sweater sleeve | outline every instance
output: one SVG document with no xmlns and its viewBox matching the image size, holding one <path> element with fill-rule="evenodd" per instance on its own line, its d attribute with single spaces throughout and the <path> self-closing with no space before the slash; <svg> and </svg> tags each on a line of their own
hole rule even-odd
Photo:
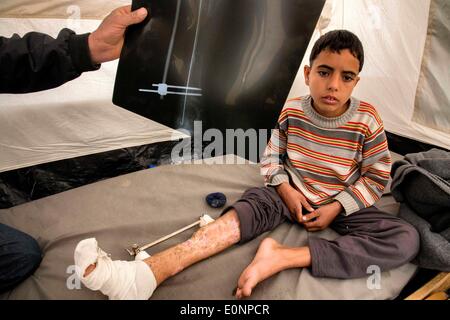
<svg viewBox="0 0 450 320">
<path fill-rule="evenodd" d="M 265 177 L 265 186 L 277 186 L 285 182 L 289 182 L 289 177 L 287 172 L 284 167 L 284 157 L 287 156 L 287 133 L 288 119 L 287 110 L 283 109 L 278 120 L 276 128 L 272 131 L 272 135 L 261 160 L 261 174 Z"/>
<path fill-rule="evenodd" d="M 374 131 L 367 135 L 363 146 L 362 155 L 363 160 L 360 166 L 361 177 L 356 182 L 337 195 L 334 199 L 341 203 L 345 210 L 345 215 L 349 215 L 360 210 L 371 206 L 380 199 L 387 184 L 388 184 L 390 177 L 391 164 L 392 162 L 384 129 L 383 124 L 380 122 Z"/>
<path fill-rule="evenodd" d="M 101 66 L 92 64 L 90 54 L 88 43 L 88 38 L 89 34 L 77 35 L 71 30 L 67 29 L 63 29 L 55 39 L 43 33 L 31 32 L 22 37 L 14 35 L 10 38 L 0 37 L 0 93 L 23 93 L 34 92 L 54 88 L 76 78 L 86 71 L 96 70 Z"/>
</svg>

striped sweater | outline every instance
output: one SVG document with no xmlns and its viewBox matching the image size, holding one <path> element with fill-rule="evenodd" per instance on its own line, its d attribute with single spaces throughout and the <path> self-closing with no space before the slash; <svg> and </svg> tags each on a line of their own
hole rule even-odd
<svg viewBox="0 0 450 320">
<path fill-rule="evenodd" d="M 273 132 L 261 162 L 261 170 L 267 186 L 276 186 L 288 181 L 301 191 L 314 207 L 318 207 L 336 200 L 340 202 L 345 210 L 345 215 L 349 215 L 362 209 L 372 206 L 382 195 L 385 187 L 389 182 L 391 166 L 391 158 L 382 121 L 374 107 L 369 104 L 352 98 L 349 109 L 342 115 L 336 118 L 329 118 L 318 114 L 312 106 L 310 96 L 288 100 L 282 111 L 276 128 Z"/>
</svg>

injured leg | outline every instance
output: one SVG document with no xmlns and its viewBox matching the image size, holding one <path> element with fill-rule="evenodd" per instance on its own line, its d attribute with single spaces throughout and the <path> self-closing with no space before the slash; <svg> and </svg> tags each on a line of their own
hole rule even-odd
<svg viewBox="0 0 450 320">
<path fill-rule="evenodd" d="M 196 231 L 190 239 L 180 244 L 154 255 L 145 261 L 151 268 L 155 275 L 158 285 L 170 277 L 174 276 L 188 267 L 196 263 L 212 256 L 232 246 L 240 241 L 240 223 L 235 211 L 231 210 L 214 222 Z"/>
<path fill-rule="evenodd" d="M 192 265 L 226 249 L 240 241 L 240 229 L 239 220 L 235 211 L 231 210 L 216 221 L 200 229 L 188 240 L 142 261 L 112 261 L 97 245 L 96 239 L 90 239 L 80 242 L 75 251 L 75 264 L 80 272 L 79 276 L 85 286 L 92 290 L 99 290 L 111 299 L 147 299 L 151 297 L 155 288 L 168 278 L 173 276 Z"/>
</svg>

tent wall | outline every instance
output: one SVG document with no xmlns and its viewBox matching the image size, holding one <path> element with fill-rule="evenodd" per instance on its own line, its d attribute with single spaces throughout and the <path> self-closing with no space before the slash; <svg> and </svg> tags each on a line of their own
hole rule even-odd
<svg viewBox="0 0 450 320">
<path fill-rule="evenodd" d="M 290 92 L 290 98 L 308 93 L 308 88 L 304 85 L 303 74 L 303 66 L 307 64 L 312 45 L 320 35 L 332 29 L 343 28 L 353 31 L 361 38 L 366 50 L 366 65 L 361 75 L 362 79 L 354 93 L 357 97 L 375 105 L 383 118 L 386 129 L 394 134 L 450 149 L 450 129 L 449 74 L 447 64 L 450 60 L 449 35 L 450 3 L 446 0 L 328 0 L 304 58 L 297 77 Z M 2 0 L 0 4 L 0 35 L 9 36 L 15 33 L 23 34 L 30 30 L 43 31 L 55 37 L 62 27 L 69 27 L 80 33 L 94 30 L 102 18 L 114 8 L 132 2 L 128 0 L 49 0 Z M 86 74 L 70 83 L 51 91 L 24 95 L 1 95 L 0 101 L 5 117 L 26 106 L 30 109 L 40 110 L 46 104 L 56 109 L 89 103 L 103 104 L 106 112 L 121 113 L 111 102 L 117 65 L 116 61 L 103 64 L 101 71 Z M 89 146 L 92 136 L 83 140 L 83 147 Z M 80 154 L 90 154 L 93 150 L 84 150 Z M 1 140 L 0 144 L 5 145 L 8 141 Z M 117 146 L 109 145 L 109 151 Z M 28 138 L 36 133 L 27 133 Z M 62 141 L 53 141 L 54 146 Z M 42 159 L 38 161 L 28 163 L 42 163 Z M 137 145 L 143 143 L 139 141 L 132 144 Z M 97 122 L 90 125 L 97 126 Z"/>
<path fill-rule="evenodd" d="M 448 65 L 450 58 L 450 2 L 447 0 L 433 0 L 430 7 L 429 22 L 421 73 L 418 86 L 413 121 L 422 125 L 450 134 L 450 69 Z"/>
<path fill-rule="evenodd" d="M 450 115 L 448 62 L 450 58 L 449 38 L 450 4 L 447 0 L 328 0 L 304 58 L 300 70 L 291 90 L 290 97 L 306 94 L 308 90 L 303 81 L 303 66 L 308 63 L 309 53 L 313 44 L 322 33 L 337 28 L 344 28 L 355 32 L 362 40 L 366 50 L 366 63 L 355 96 L 374 104 L 381 114 L 387 130 L 394 134 L 450 149 Z M 156 131 L 156 141 L 181 138 L 174 131 L 114 106 L 111 102 L 117 65 L 116 61 L 103 64 L 100 71 L 89 73 L 59 88 L 49 91 L 23 95 L 0 95 L 0 102 L 0 167 L 0 172 L 22 167 L 154 142 Z M 0 35 L 10 36 L 14 33 L 23 34 L 32 30 L 45 32 L 55 37 L 63 27 L 69 27 L 79 33 L 95 30 L 102 18 L 114 8 L 132 2 L 128 0 L 49 0 L 1 0 L 0 5 Z M 27 123 L 35 123 L 36 118 L 42 123 L 34 128 Z M 21 158 L 16 155 L 20 151 L 25 151 L 25 156 Z M 138 128 L 138 134 L 130 134 L 130 130 Z M 51 115 L 53 121 L 46 121 L 46 114 Z M 71 136 L 67 132 L 71 130 L 79 132 Z M 61 116 L 60 121 L 54 121 L 57 114 Z M 91 115 L 94 108 L 100 113 Z M 64 135 L 54 134 L 61 129 Z M 46 141 L 43 136 L 52 138 Z M 106 116 L 112 121 L 107 123 Z"/>
<path fill-rule="evenodd" d="M 2 18 L 11 18 L 28 19 L 32 18 L 49 19 L 62 19 L 67 20 L 80 18 L 84 20 L 88 19 L 95 20 L 101 20 L 110 12 L 114 9 L 120 6 L 130 4 L 131 0 L 98 0 L 94 1 L 90 0 L 2 0 L 0 3 L 0 10 Z"/>
<path fill-rule="evenodd" d="M 448 0 L 328 0 L 290 93 L 290 98 L 309 93 L 308 89 L 304 83 L 303 72 L 304 65 L 309 65 L 309 57 L 313 44 L 322 34 L 334 29 L 347 29 L 359 36 L 365 48 L 366 62 L 361 75 L 361 80 L 354 92 L 355 96 L 376 106 L 382 117 L 387 130 L 397 135 L 445 148 L 450 150 L 449 88 L 449 74 L 448 70 L 449 52 L 448 24 L 449 6 Z M 430 5 L 432 10 L 430 15 Z"/>
</svg>

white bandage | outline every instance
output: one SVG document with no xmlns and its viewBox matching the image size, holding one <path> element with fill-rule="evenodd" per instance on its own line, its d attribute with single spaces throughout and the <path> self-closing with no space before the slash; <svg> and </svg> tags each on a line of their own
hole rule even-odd
<svg viewBox="0 0 450 320">
<path fill-rule="evenodd" d="M 206 214 L 201 217 L 200 218 L 200 227 L 204 227 L 209 224 L 215 221 L 213 218 L 208 215 L 207 216 Z"/>
<path fill-rule="evenodd" d="M 150 255 L 145 251 L 141 251 L 135 256 L 135 260 L 139 260 L 143 261 L 150 257 Z"/>
<path fill-rule="evenodd" d="M 81 241 L 76 247 L 74 256 L 77 273 L 83 284 L 88 288 L 92 290 L 99 290 L 106 295 L 112 300 L 146 300 L 150 298 L 156 288 L 157 284 L 154 274 L 148 265 L 142 261 L 112 261 L 110 257 L 101 249 L 98 246 L 96 239 L 92 238 Z M 92 264 L 96 264 L 95 268 L 86 278 L 84 275 L 86 268 Z"/>
</svg>

